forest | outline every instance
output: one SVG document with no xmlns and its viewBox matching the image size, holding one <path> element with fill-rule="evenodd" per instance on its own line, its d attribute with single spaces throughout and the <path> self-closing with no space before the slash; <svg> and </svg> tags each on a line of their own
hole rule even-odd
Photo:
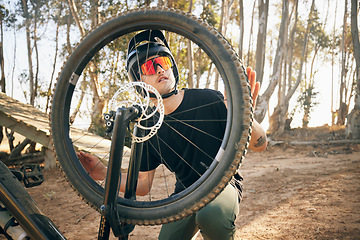
<svg viewBox="0 0 360 240">
<path fill-rule="evenodd" d="M 188 1 L 160 0 L 27 0 L 1 0 L 0 5 L 0 45 L 1 91 L 9 96 L 19 99 L 49 114 L 54 85 L 62 65 L 78 43 L 94 28 L 125 11 L 142 7 L 169 7 L 191 13 L 205 20 L 226 37 L 246 66 L 252 66 L 257 71 L 257 80 L 263 85 L 254 114 L 255 119 L 260 123 L 268 121 L 268 133 L 279 134 L 291 128 L 294 118 L 301 118 L 301 127 L 308 128 L 311 118 L 320 100 L 319 95 L 322 91 L 320 70 L 325 67 L 331 72 L 330 78 L 326 79 L 328 87 L 331 87 L 330 108 L 326 110 L 331 117 L 331 125 L 346 126 L 347 137 L 356 139 L 360 138 L 360 49 L 358 25 L 359 5 L 358 0 L 329 0 L 317 1 L 281 0 L 273 1 L 265 0 L 239 1 L 229 0 L 192 0 Z M 82 86 L 83 90 L 92 92 L 92 108 L 91 121 L 94 122 L 102 114 L 107 103 L 104 97 L 110 91 L 104 91 L 104 86 L 110 83 L 116 85 L 117 81 L 127 81 L 127 77 L 121 63 L 126 56 L 126 49 L 115 43 L 107 51 L 109 58 L 99 55 L 96 59 L 98 65 L 96 69 L 89 68 L 86 74 L 92 80 Z M 194 87 L 202 76 L 211 71 L 211 67 L 206 68 L 197 54 L 191 52 L 191 48 L 181 48 L 177 41 L 169 41 L 176 59 L 182 59 L 179 63 L 181 87 Z M 189 71 L 184 70 L 190 62 L 194 68 Z"/>
<path fill-rule="evenodd" d="M 266 129 L 269 143 L 265 152 L 248 151 L 240 169 L 244 177 L 244 196 L 236 223 L 236 240 L 243 239 L 358 239 L 360 216 L 359 188 L 360 174 L 360 81 L 359 0 L 176 0 L 0 0 L 0 160 L 10 166 L 31 165 L 44 166 L 41 182 L 27 191 L 43 211 L 54 223 L 67 239 L 91 239 L 98 234 L 101 215 L 72 182 L 73 188 L 69 187 L 69 174 L 83 168 L 78 163 L 66 171 L 64 160 L 59 158 L 59 152 L 55 157 L 54 130 L 48 133 L 37 127 L 41 123 L 48 129 L 64 118 L 63 125 L 67 131 L 65 147 L 69 145 L 97 155 L 106 161 L 109 156 L 109 136 L 105 134 L 103 114 L 108 112 L 111 99 L 122 85 L 130 81 L 126 69 L 127 46 L 131 36 L 126 33 L 108 43 L 88 60 L 75 84 L 73 95 L 65 94 L 64 100 L 71 99 L 71 108 L 64 110 L 59 107 L 58 118 L 51 118 L 53 99 L 60 95 L 55 92 L 58 80 L 66 79 L 63 89 L 70 85 L 72 78 L 61 78 L 60 74 L 77 48 L 89 34 L 118 16 L 135 9 L 150 8 L 180 9 L 187 16 L 193 15 L 205 21 L 219 31 L 231 45 L 244 66 L 250 66 L 256 71 L 257 81 L 262 84 L 253 117 Z M 164 32 L 179 69 L 179 88 L 198 88 L 207 87 L 208 79 L 217 77 L 217 66 L 194 44 L 185 37 L 170 31 Z M 168 171 L 158 171 L 150 198 L 160 199 L 169 197 L 167 186 L 175 186 L 175 177 Z M 130 235 L 131 239 L 156 240 L 161 226 L 139 226 Z M 18 125 L 29 132 L 28 136 L 14 130 Z M 243 134 L 243 144 L 248 145 L 248 135 Z M 25 122 L 19 118 L 25 115 L 32 121 Z M 102 181 L 96 181 L 96 187 L 104 188 Z M 35 148 L 36 143 L 43 146 L 39 152 Z M 76 181 L 85 186 L 86 181 L 79 181 L 80 174 Z M 61 163 L 61 171 L 54 166 Z M 230 58 L 230 64 L 238 58 Z M 246 134 L 251 134 L 248 126 Z M 29 143 L 29 148 L 22 152 Z"/>
</svg>

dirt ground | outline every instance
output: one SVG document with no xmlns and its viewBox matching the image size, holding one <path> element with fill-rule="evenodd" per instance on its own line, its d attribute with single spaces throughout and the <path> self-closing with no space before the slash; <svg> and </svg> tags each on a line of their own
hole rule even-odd
<svg viewBox="0 0 360 240">
<path fill-rule="evenodd" d="M 244 179 L 244 198 L 240 206 L 240 213 L 236 221 L 237 230 L 235 239 L 360 239 L 360 144 L 339 143 L 335 144 L 328 144 L 324 141 L 342 139 L 342 131 L 331 131 L 327 128 L 303 130 L 292 130 L 282 137 L 269 137 L 273 140 L 266 151 L 259 153 L 248 152 L 241 168 Z M 45 171 L 45 182 L 41 185 L 28 190 L 45 214 L 50 217 L 67 239 L 71 240 L 86 239 L 96 239 L 100 217 L 98 213 L 86 205 L 69 186 L 59 170 Z M 161 226 L 137 226 L 128 239 L 138 239 L 145 240 L 156 239 Z M 297 142 L 301 140 L 314 141 L 318 144 L 310 143 L 303 145 Z M 287 141 L 281 144 L 279 140 Z"/>
</svg>

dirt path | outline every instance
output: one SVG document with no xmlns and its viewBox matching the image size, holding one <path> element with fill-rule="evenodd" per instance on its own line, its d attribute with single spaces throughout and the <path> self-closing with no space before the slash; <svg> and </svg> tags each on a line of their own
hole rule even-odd
<svg viewBox="0 0 360 240">
<path fill-rule="evenodd" d="M 285 151 L 282 146 L 270 147 L 263 153 L 248 153 L 242 167 L 242 172 L 245 178 L 244 199 L 240 206 L 240 214 L 236 222 L 237 228 L 236 239 L 360 239 L 360 145 L 320 148 L 308 147 L 288 147 Z M 69 240 L 88 239 L 96 239 L 99 220 L 99 214 L 83 203 L 73 190 L 68 187 L 67 183 L 57 169 L 45 172 L 46 180 L 41 186 L 29 189 L 30 193 L 44 211 L 54 222 Z M 151 227 L 137 226 L 131 234 L 130 239 L 157 239 L 160 226 Z"/>
<path fill-rule="evenodd" d="M 236 222 L 237 227 L 236 240 L 245 239 L 360 239 L 360 144 L 345 144 L 336 146 L 317 143 L 315 147 L 306 145 L 302 146 L 287 145 L 269 146 L 266 151 L 259 153 L 248 152 L 241 168 L 244 178 L 244 198 L 240 206 L 240 214 Z M 91 239 L 97 239 L 100 214 L 85 204 L 77 194 L 71 189 L 60 171 L 55 169 L 45 172 L 45 182 L 41 185 L 28 190 L 43 211 L 58 227 L 68 240 Z M 302 140 L 309 140 L 319 142 L 326 141 L 330 139 L 343 139 L 343 135 L 323 128 L 297 131 L 293 130 L 283 139 L 287 141 Z M 153 226 L 149 227 L 137 226 L 128 239 L 152 240 L 157 238 L 160 226 Z M 197 240 L 203 239 L 199 236 Z"/>
<path fill-rule="evenodd" d="M 237 233 L 238 239 L 360 239 L 360 159 L 359 146 L 353 147 L 345 147 L 333 148 L 323 150 L 310 147 L 282 150 L 278 148 L 270 148 L 265 153 L 257 154 L 251 154 L 247 159 L 242 169 L 245 176 L 245 198 L 241 206 L 241 215 L 237 222 L 239 228 Z"/>
</svg>

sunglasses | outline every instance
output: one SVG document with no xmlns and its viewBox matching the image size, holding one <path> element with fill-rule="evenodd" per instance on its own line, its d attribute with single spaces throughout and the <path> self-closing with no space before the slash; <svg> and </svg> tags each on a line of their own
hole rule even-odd
<svg viewBox="0 0 360 240">
<path fill-rule="evenodd" d="M 151 75 L 156 74 L 156 70 L 158 64 L 161 68 L 166 71 L 167 70 L 172 67 L 172 63 L 169 57 L 164 56 L 160 56 L 146 61 L 145 63 L 141 65 L 140 69 L 142 74 L 145 75 Z"/>
</svg>

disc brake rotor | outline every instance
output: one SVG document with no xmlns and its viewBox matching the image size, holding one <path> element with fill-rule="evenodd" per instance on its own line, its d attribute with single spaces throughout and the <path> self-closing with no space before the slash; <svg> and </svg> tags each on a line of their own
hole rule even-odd
<svg viewBox="0 0 360 240">
<path fill-rule="evenodd" d="M 131 82 L 121 86 L 114 95 L 109 104 L 109 111 L 115 111 L 119 108 L 125 108 L 133 106 L 140 109 L 141 114 L 135 121 L 135 125 L 139 128 L 145 130 L 145 136 L 141 137 L 136 136 L 132 135 L 133 141 L 138 142 L 143 142 L 153 137 L 161 126 L 164 118 L 164 109 L 163 100 L 161 96 L 155 88 L 150 85 L 143 82 Z M 150 93 L 154 94 L 157 98 L 150 98 Z M 150 119 L 152 117 L 152 121 L 145 121 Z"/>
</svg>

